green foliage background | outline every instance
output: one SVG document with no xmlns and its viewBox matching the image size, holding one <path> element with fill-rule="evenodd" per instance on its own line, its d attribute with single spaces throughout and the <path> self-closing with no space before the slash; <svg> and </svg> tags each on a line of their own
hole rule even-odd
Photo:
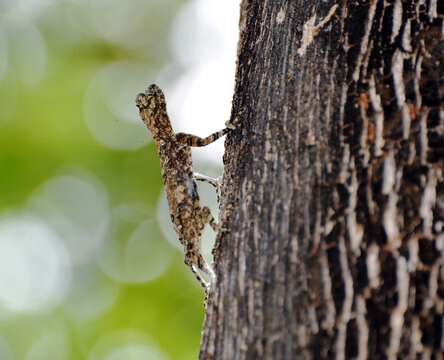
<svg viewBox="0 0 444 360">
<path fill-rule="evenodd" d="M 79 168 L 87 170 L 101 181 L 108 193 L 111 205 L 135 201 L 147 204 L 153 216 L 162 187 L 157 155 L 152 144 L 135 151 L 111 150 L 98 143 L 91 135 L 84 122 L 83 107 L 84 95 L 93 76 L 100 67 L 115 61 L 136 61 L 144 64 L 155 73 L 160 70 L 164 63 L 175 63 L 169 52 L 167 40 L 172 20 L 186 0 L 170 0 L 166 1 L 151 1 L 151 10 L 144 14 L 146 18 L 144 32 L 147 44 L 155 44 L 151 52 L 149 48 L 141 52 L 130 50 L 94 37 L 82 36 L 81 40 L 71 41 L 64 36 L 63 25 L 57 22 L 58 11 L 66 11 L 63 1 L 57 6 L 36 19 L 36 26 L 42 32 L 47 48 L 47 62 L 45 76 L 36 86 L 27 86 L 20 79 L 20 69 L 11 62 L 7 73 L 0 82 L 0 212 L 4 213 L 21 207 L 33 191 L 47 180 L 60 174 L 67 168 Z M 182 254 L 171 248 L 172 260 L 168 269 L 161 277 L 144 285 L 128 285 L 118 284 L 120 292 L 115 304 L 98 318 L 80 322 L 73 321 L 66 313 L 63 305 L 46 313 L 15 314 L 7 321 L 0 320 L 0 335 L 9 342 L 16 359 L 24 359 L 33 341 L 52 328 L 56 330 L 62 327 L 69 336 L 69 353 L 67 359 L 88 359 L 91 350 L 98 340 L 111 334 L 130 328 L 146 334 L 157 348 L 171 359 L 197 359 L 203 313 L 203 292 L 183 265 Z M 0 13 L 0 24 L 7 32 L 9 24 Z M 134 96 L 141 89 L 134 89 Z M 47 359 L 54 359 L 49 353 Z"/>
</svg>

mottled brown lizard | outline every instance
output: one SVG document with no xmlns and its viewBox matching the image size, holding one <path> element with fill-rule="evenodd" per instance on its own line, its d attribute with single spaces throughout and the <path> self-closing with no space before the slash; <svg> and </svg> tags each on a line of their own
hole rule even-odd
<svg viewBox="0 0 444 360">
<path fill-rule="evenodd" d="M 208 181 L 214 185 L 210 178 L 193 174 L 192 164 L 191 147 L 200 147 L 210 144 L 227 133 L 231 128 L 227 128 L 212 134 L 205 138 L 201 138 L 197 136 L 184 133 L 174 133 L 167 113 L 165 97 L 161 89 L 154 84 L 149 86 L 145 93 L 138 94 L 136 98 L 136 104 L 139 109 L 141 118 L 151 132 L 157 147 L 170 214 L 175 230 L 184 248 L 185 254 L 185 262 L 191 269 L 202 286 L 208 291 L 217 279 L 213 270 L 203 257 L 201 251 L 201 239 L 203 230 L 206 224 L 210 225 L 214 231 L 218 231 L 218 225 L 212 215 L 209 208 L 201 205 L 195 180 Z M 197 270 L 200 270 L 210 278 L 208 284 Z"/>
</svg>

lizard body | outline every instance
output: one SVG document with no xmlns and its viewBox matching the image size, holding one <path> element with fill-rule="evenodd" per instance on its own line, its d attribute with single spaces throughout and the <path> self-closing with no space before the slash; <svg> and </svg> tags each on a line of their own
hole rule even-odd
<svg viewBox="0 0 444 360">
<path fill-rule="evenodd" d="M 159 87 L 153 84 L 149 86 L 145 93 L 137 94 L 136 104 L 139 109 L 141 119 L 149 129 L 155 142 L 160 159 L 160 164 L 172 222 L 185 251 L 185 262 L 191 269 L 200 283 L 206 289 L 210 288 L 197 270 L 203 271 L 210 278 L 210 285 L 215 282 L 215 275 L 212 269 L 204 259 L 201 253 L 201 238 L 204 227 L 208 223 L 216 232 L 218 227 L 208 207 L 201 206 L 192 167 L 191 146 L 204 146 L 211 143 L 227 133 L 230 129 L 226 128 L 205 138 L 183 133 L 174 133 L 167 112 L 164 94 Z"/>
</svg>

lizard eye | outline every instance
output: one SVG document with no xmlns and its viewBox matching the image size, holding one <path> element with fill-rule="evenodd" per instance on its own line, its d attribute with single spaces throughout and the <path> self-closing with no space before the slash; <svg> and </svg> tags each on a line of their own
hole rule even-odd
<svg viewBox="0 0 444 360">
<path fill-rule="evenodd" d="M 139 93 L 136 97 L 136 101 L 135 99 L 136 105 L 139 109 L 140 110 L 148 107 L 148 100 L 145 94 L 141 93 Z"/>
</svg>

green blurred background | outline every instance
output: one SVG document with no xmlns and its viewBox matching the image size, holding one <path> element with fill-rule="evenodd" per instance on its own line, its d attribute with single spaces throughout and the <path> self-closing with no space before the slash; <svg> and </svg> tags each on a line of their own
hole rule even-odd
<svg viewBox="0 0 444 360">
<path fill-rule="evenodd" d="M 147 131 L 139 122 L 134 96 L 153 81 L 164 87 L 174 128 L 204 136 L 221 128 L 229 115 L 233 83 L 237 29 L 238 1 L 194 0 L 58 0 L 1 0 L 0 5 L 0 359 L 50 360 L 79 359 L 197 359 L 203 315 L 203 292 L 183 262 L 183 255 L 171 227 L 163 192 L 157 154 Z M 223 145 L 222 141 L 194 153 L 197 171 L 216 176 L 221 174 Z M 203 200 L 216 211 L 214 190 L 202 186 Z M 208 230 L 205 236 L 205 252 L 210 253 L 213 234 Z"/>
</svg>

